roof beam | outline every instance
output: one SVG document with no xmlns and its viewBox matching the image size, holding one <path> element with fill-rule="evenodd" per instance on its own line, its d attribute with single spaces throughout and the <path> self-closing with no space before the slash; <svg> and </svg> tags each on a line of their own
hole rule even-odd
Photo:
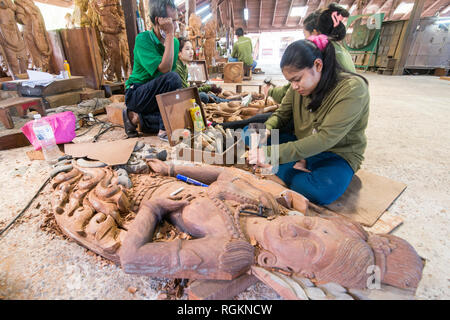
<svg viewBox="0 0 450 320">
<path fill-rule="evenodd" d="M 261 27 L 262 13 L 262 5 L 263 1 L 261 0 L 260 0 L 259 13 L 259 28 Z"/>
<path fill-rule="evenodd" d="M 435 14 L 438 10 L 445 6 L 449 4 L 449 1 L 447 0 L 439 0 L 441 1 L 436 1 L 426 8 L 422 15 L 423 16 L 431 16 Z"/>
<path fill-rule="evenodd" d="M 291 0 L 290 3 L 289 9 L 287 14 L 286 19 L 284 24 L 287 25 L 287 22 L 289 18 L 293 4 L 294 0 Z"/>
<path fill-rule="evenodd" d="M 276 14 L 276 10 L 278 2 L 278 0 L 275 0 L 275 6 L 273 14 L 272 22 L 272 26 L 274 26 L 274 23 Z"/>
</svg>

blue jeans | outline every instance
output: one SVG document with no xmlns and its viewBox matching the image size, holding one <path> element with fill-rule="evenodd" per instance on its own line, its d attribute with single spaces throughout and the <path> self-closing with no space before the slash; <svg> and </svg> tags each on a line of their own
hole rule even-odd
<svg viewBox="0 0 450 320">
<path fill-rule="evenodd" d="M 135 83 L 128 88 L 125 93 L 125 104 L 128 109 L 139 114 L 139 119 L 142 130 L 147 133 L 156 133 L 160 130 L 165 130 L 164 125 L 156 98 L 157 95 L 177 90 L 182 88 L 182 83 L 179 75 L 175 72 L 169 72 L 160 76 L 143 84 Z"/>
<path fill-rule="evenodd" d="M 212 93 L 199 92 L 199 96 L 202 102 L 206 104 L 209 103 L 210 103 L 210 99 L 213 99 L 215 103 L 228 102 L 231 100 L 221 98 Z"/>
<path fill-rule="evenodd" d="M 229 62 L 238 62 L 240 61 L 236 58 L 230 57 L 228 59 Z M 252 71 L 254 71 L 254 69 L 255 69 L 257 65 L 257 61 L 253 60 L 253 62 L 251 66 L 252 67 Z"/>
<path fill-rule="evenodd" d="M 354 174 L 353 170 L 345 159 L 335 153 L 329 152 L 323 152 L 306 159 L 306 168 L 312 172 L 309 173 L 292 168 L 297 161 L 280 164 L 276 175 L 286 184 L 288 188 L 301 194 L 314 203 L 320 205 L 326 205 L 331 203 L 338 199 L 345 191 L 348 187 Z M 298 140 L 294 135 L 285 133 L 280 133 L 279 140 L 279 144 Z M 245 138 L 247 138 L 246 132 L 249 127 L 244 127 Z M 247 146 L 249 139 L 245 139 Z M 271 143 L 269 138 L 268 144 Z"/>
</svg>

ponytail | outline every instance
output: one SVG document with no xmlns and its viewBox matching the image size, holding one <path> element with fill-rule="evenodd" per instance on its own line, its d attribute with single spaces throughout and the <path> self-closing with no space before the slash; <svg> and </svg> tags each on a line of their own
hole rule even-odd
<svg viewBox="0 0 450 320">
<path fill-rule="evenodd" d="M 342 23 L 342 19 L 349 16 L 349 12 L 347 10 L 335 3 L 331 3 L 326 10 L 322 11 L 320 15 L 317 19 L 317 23 L 316 28 L 319 32 L 326 35 L 333 41 L 340 41 L 344 39 L 346 35 L 346 26 Z"/>
</svg>

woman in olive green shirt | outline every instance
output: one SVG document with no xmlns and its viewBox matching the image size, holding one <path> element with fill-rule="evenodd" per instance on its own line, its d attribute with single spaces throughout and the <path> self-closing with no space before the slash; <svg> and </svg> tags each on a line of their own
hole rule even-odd
<svg viewBox="0 0 450 320">
<path fill-rule="evenodd" d="M 271 137 L 273 145 L 257 148 L 251 145 L 249 156 L 249 162 L 259 167 L 269 167 L 291 189 L 303 195 L 313 202 L 322 205 L 331 203 L 341 196 L 347 188 L 355 172 L 360 168 L 366 146 L 365 130 L 367 126 L 369 111 L 369 96 L 367 80 L 360 75 L 341 72 L 339 70 L 334 47 L 325 35 L 312 36 L 309 40 L 299 40 L 288 46 L 282 58 L 280 66 L 285 77 L 291 85 L 281 105 L 264 124 L 267 134 Z M 277 129 L 281 129 L 287 125 L 293 118 L 295 135 L 279 135 L 279 144 L 275 144 Z M 270 157 L 272 164 L 267 164 Z M 251 129 L 246 131 L 251 134 Z"/>
<path fill-rule="evenodd" d="M 350 54 L 341 42 L 346 36 L 346 26 L 341 22 L 343 18 L 349 16 L 349 12 L 343 8 L 332 3 L 326 10 L 318 10 L 310 14 L 305 20 L 303 24 L 305 38 L 307 39 L 312 35 L 318 35 L 323 34 L 327 36 L 335 48 L 336 61 L 344 71 L 356 73 L 356 69 L 354 63 Z M 285 86 L 272 88 L 267 88 L 267 95 L 271 96 L 277 103 L 281 103 L 291 84 L 286 84 Z"/>
</svg>

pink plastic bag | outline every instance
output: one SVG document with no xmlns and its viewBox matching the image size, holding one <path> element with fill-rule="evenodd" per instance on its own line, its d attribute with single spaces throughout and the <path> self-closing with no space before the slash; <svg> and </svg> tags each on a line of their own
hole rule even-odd
<svg viewBox="0 0 450 320">
<path fill-rule="evenodd" d="M 56 143 L 59 144 L 71 142 L 76 136 L 75 130 L 76 126 L 76 117 L 70 110 L 65 112 L 53 114 L 49 116 L 41 117 L 49 123 L 53 130 L 55 137 Z M 26 123 L 21 129 L 24 134 L 28 139 L 33 146 L 35 150 L 39 150 L 41 148 L 40 144 L 33 131 L 33 120 Z"/>
</svg>

